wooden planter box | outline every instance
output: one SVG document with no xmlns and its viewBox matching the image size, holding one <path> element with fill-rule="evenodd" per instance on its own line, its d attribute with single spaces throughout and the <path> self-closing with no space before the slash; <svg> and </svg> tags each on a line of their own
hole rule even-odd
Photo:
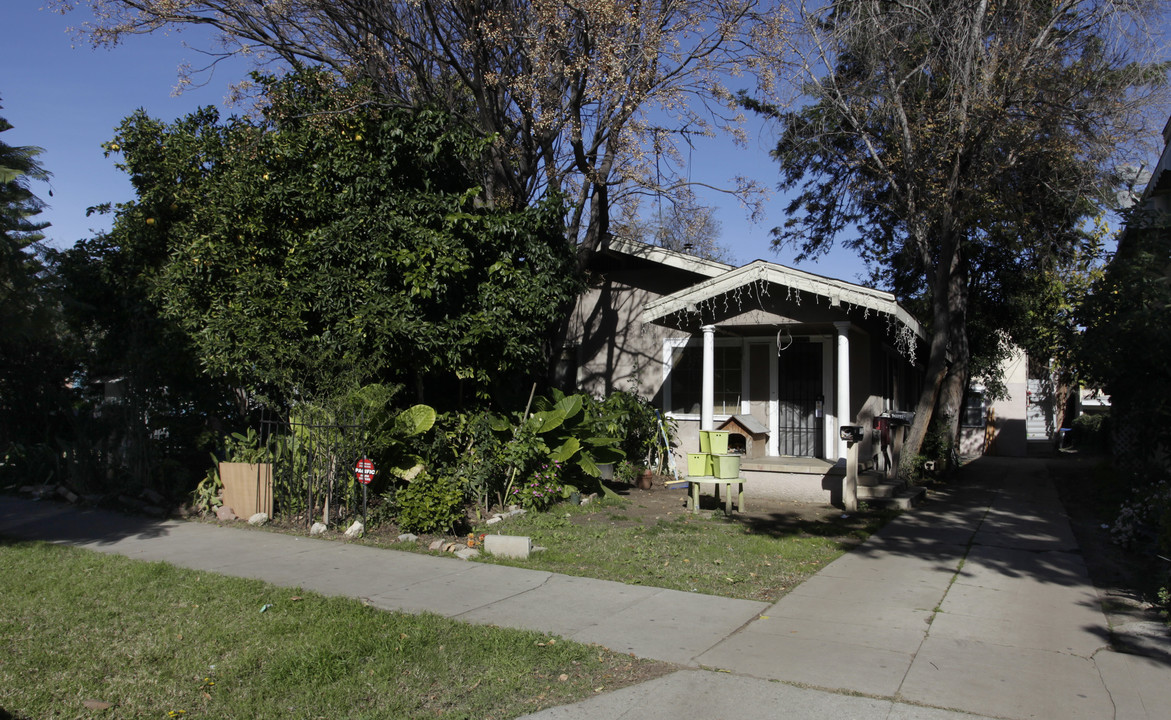
<svg viewBox="0 0 1171 720">
<path fill-rule="evenodd" d="M 271 463 L 257 464 L 220 462 L 219 467 L 220 478 L 223 485 L 223 504 L 231 508 L 237 517 L 247 519 L 259 512 L 265 513 L 271 518 L 273 514 L 272 487 L 272 467 Z"/>
</svg>

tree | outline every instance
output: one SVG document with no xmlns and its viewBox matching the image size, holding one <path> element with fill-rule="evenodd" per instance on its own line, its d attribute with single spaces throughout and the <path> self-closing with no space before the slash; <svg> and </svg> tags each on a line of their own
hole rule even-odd
<svg viewBox="0 0 1171 720">
<path fill-rule="evenodd" d="M 44 237 L 42 231 L 48 224 L 33 220 L 42 210 L 45 204 L 29 189 L 30 181 L 47 181 L 50 176 L 37 159 L 44 149 L 37 147 L 14 147 L 0 141 L 0 263 L 0 306 L 5 308 L 5 324 L 17 320 L 8 311 L 10 304 L 19 303 L 36 273 L 36 260 L 28 249 Z M 10 130 L 13 126 L 0 116 L 0 133 Z"/>
<path fill-rule="evenodd" d="M 958 426 L 960 402 L 970 374 L 972 310 L 980 308 L 983 327 L 1003 327 L 997 315 L 1013 304 L 1014 294 L 1003 292 L 1011 275 L 1042 277 L 1085 239 L 1085 218 L 1097 213 L 1121 157 L 1146 132 L 1141 111 L 1154 90 L 1165 86 L 1166 65 L 1146 62 L 1143 29 L 1162 5 L 1141 0 L 1062 0 L 1040 3 L 1029 0 L 977 0 L 963 3 L 940 0 L 844 0 L 799 7 L 803 43 L 798 50 L 808 104 L 787 112 L 747 98 L 745 103 L 779 122 L 783 133 L 774 154 L 781 166 L 783 188 L 799 190 L 789 207 L 792 218 L 775 232 L 775 244 L 793 244 L 806 257 L 822 253 L 849 230 L 858 233 L 843 242 L 884 272 L 894 290 L 904 298 L 923 293 L 929 301 L 930 348 L 926 381 L 908 440 L 908 458 L 918 451 L 934 412 L 941 410 L 953 438 Z"/>
<path fill-rule="evenodd" d="M 1126 213 L 1127 223 L 1118 244 L 1118 251 L 1095 286 L 1079 317 L 1086 327 L 1080 355 L 1084 375 L 1111 395 L 1112 419 L 1120 435 L 1129 435 L 1125 442 L 1126 452 L 1116 452 L 1116 464 L 1126 470 L 1154 470 L 1144 481 L 1171 476 L 1165 459 L 1171 444 L 1171 379 L 1167 372 L 1167 359 L 1171 349 L 1171 216 L 1164 201 L 1137 207 Z M 1171 515 L 1161 521 L 1171 533 Z M 1171 534 L 1165 539 L 1171 550 Z"/>
<path fill-rule="evenodd" d="M 367 89 L 339 83 L 331 73 L 303 70 L 279 80 L 261 79 L 267 101 L 262 118 L 220 120 L 215 109 L 206 108 L 168 125 L 138 113 L 123 122 L 108 151 L 121 153 L 139 199 L 119 208 L 110 241 L 133 254 L 163 317 L 175 323 L 191 344 L 207 374 L 283 401 L 294 395 L 325 398 L 369 382 L 403 383 L 414 389 L 420 400 L 447 407 L 459 403 L 462 388 L 471 396 L 498 389 L 540 367 L 546 353 L 543 344 L 559 310 L 577 291 L 572 250 L 563 243 L 563 206 L 554 195 L 532 208 L 501 208 L 484 204 L 477 180 L 468 171 L 492 142 L 454 124 L 447 112 L 402 110 L 355 104 Z"/>
<path fill-rule="evenodd" d="M 669 211 L 664 215 L 661 209 L 648 220 L 638 216 L 617 218 L 614 224 L 614 234 L 672 250 L 720 262 L 727 262 L 729 255 L 728 249 L 720 244 L 721 224 L 716 218 L 714 208 L 697 204 L 691 196 L 681 203 L 669 203 Z"/>
<path fill-rule="evenodd" d="M 587 257 L 608 233 L 611 205 L 640 192 L 671 192 L 687 184 L 657 160 L 672 156 L 676 140 L 694 133 L 706 134 L 732 118 L 725 105 L 731 96 L 723 86 L 724 79 L 753 71 L 761 92 L 772 91 L 772 68 L 759 58 L 775 57 L 780 48 L 781 16 L 770 4 L 747 0 L 583 0 L 574 3 L 563 0 L 428 0 L 372 3 L 367 0 L 297 0 L 279 3 L 259 0 L 89 0 L 98 23 L 86 31 L 95 44 L 114 44 L 127 35 L 186 25 L 212 26 L 223 33 L 223 55 L 246 54 L 260 61 L 304 62 L 327 67 L 342 76 L 368 80 L 373 101 L 396 107 L 441 107 L 451 111 L 476 133 L 495 138 L 481 167 L 487 201 L 505 208 L 525 205 L 553 193 L 569 198 L 567 237 Z M 68 10 L 83 0 L 56 0 L 56 7 Z"/>
<path fill-rule="evenodd" d="M 44 281 L 44 268 L 38 244 L 48 223 L 35 220 L 45 204 L 31 191 L 31 182 L 48 180 L 50 176 L 38 160 L 42 148 L 12 146 L 0 141 L 0 437 L 6 443 L 33 443 L 51 440 L 62 419 L 60 400 L 68 374 L 62 346 L 58 343 L 55 307 Z M 0 117 L 0 133 L 11 129 L 12 125 Z"/>
</svg>

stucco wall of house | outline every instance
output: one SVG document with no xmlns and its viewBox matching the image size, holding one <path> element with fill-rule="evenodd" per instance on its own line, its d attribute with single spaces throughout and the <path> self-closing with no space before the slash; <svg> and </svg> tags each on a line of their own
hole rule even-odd
<svg viewBox="0 0 1171 720">
<path fill-rule="evenodd" d="M 1026 436 L 1026 424 L 1028 389 L 1028 367 L 1027 356 L 1023 350 L 1017 348 L 1004 367 L 1006 388 L 1009 396 L 1007 399 L 994 401 L 991 405 L 992 414 L 991 431 L 992 439 L 985 453 L 996 455 L 1022 457 L 1028 455 L 1028 448 Z"/>
<path fill-rule="evenodd" d="M 592 287 L 579 299 L 570 322 L 570 337 L 578 338 L 577 356 L 577 385 L 582 391 L 597 396 L 605 396 L 616 390 L 632 392 L 657 401 L 661 399 L 663 342 L 669 332 L 675 337 L 681 333 L 660 326 L 641 322 L 641 313 L 647 303 L 661 297 L 664 293 L 630 285 L 616 280 L 607 280 L 596 287 Z"/>
<path fill-rule="evenodd" d="M 1005 386 L 1009 397 L 986 403 L 987 424 L 983 427 L 961 427 L 958 452 L 962 456 L 975 456 L 983 454 L 1016 457 L 1025 457 L 1028 453 L 1026 423 L 1028 404 L 1028 366 L 1027 357 L 1023 350 L 1016 348 L 1003 366 Z"/>
</svg>

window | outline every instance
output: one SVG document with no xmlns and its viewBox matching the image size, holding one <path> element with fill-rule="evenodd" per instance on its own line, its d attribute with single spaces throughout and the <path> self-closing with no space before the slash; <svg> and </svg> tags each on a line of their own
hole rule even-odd
<svg viewBox="0 0 1171 720">
<path fill-rule="evenodd" d="M 984 391 L 979 389 L 969 389 L 966 397 L 961 420 L 962 427 L 978 427 L 983 428 L 986 423 L 986 414 L 984 405 L 985 395 Z"/>
<path fill-rule="evenodd" d="M 701 411 L 703 377 L 702 372 L 703 347 L 700 341 L 686 341 L 671 348 L 667 378 L 668 411 L 683 415 L 700 415 Z M 722 344 L 718 342 L 714 354 L 715 365 L 714 378 L 715 388 L 713 410 L 713 415 L 731 415 L 740 412 L 743 386 L 742 362 L 743 350 L 741 344 Z"/>
</svg>

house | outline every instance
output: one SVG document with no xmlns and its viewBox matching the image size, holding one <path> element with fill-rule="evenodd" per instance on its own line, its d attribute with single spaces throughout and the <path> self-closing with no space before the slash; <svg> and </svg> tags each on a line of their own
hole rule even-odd
<svg viewBox="0 0 1171 720">
<path fill-rule="evenodd" d="M 1057 385 L 1046 368 L 1031 367 L 1026 352 L 1015 346 L 1002 366 L 1004 391 L 1007 397 L 993 398 L 982 383 L 975 381 L 969 386 L 959 424 L 957 453 L 960 457 L 967 458 L 988 455 L 1023 457 L 1029 455 L 1030 444 L 1043 444 L 1047 449 L 1056 433 Z"/>
<path fill-rule="evenodd" d="M 728 425 L 740 436 L 741 474 L 747 481 L 747 494 L 822 503 L 839 501 L 847 447 L 838 432 L 842 425 L 861 425 L 865 430 L 859 456 L 887 476 L 894 476 L 901 437 L 899 411 L 910 411 L 917 400 L 927 353 L 925 331 L 891 294 L 760 260 L 737 267 L 623 239 L 611 238 L 592 262 L 590 288 L 579 300 L 570 322 L 569 372 L 580 390 L 599 396 L 623 389 L 648 398 L 678 425 L 676 453 L 698 452 L 698 431 Z"/>
</svg>

